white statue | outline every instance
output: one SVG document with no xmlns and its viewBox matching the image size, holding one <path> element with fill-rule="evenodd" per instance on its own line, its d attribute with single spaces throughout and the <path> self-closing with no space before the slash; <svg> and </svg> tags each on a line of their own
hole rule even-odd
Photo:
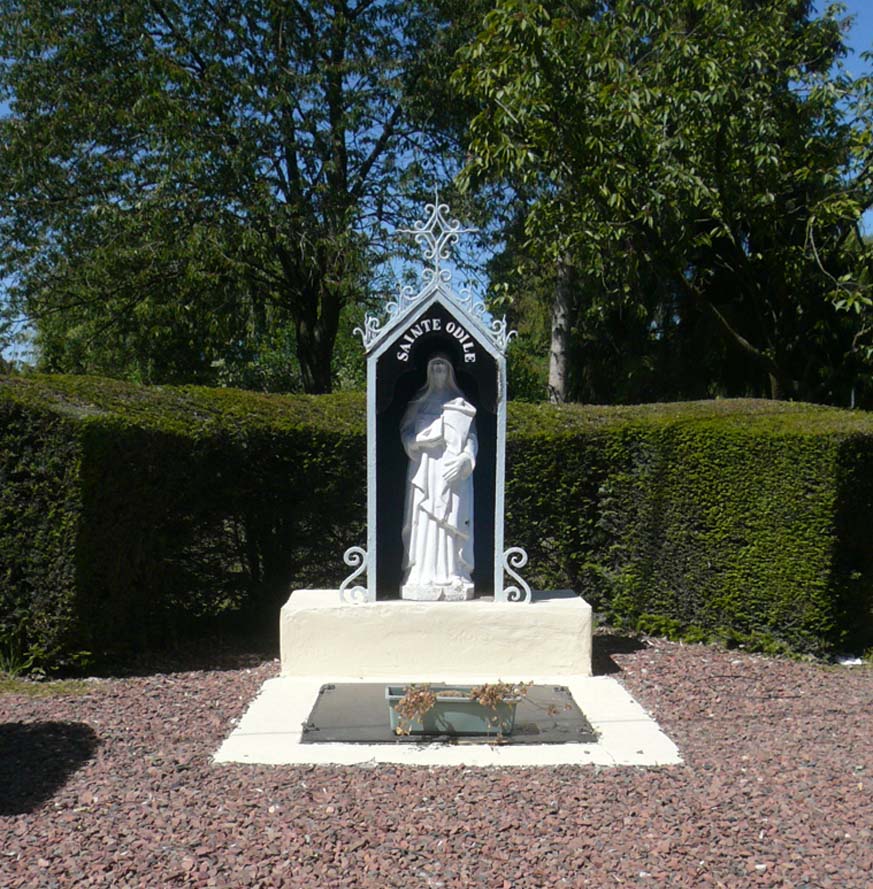
<svg viewBox="0 0 873 889">
<path fill-rule="evenodd" d="M 401 598 L 415 600 L 472 600 L 474 589 L 471 574 L 473 567 L 473 474 L 477 451 L 475 420 L 476 409 L 466 400 L 456 382 L 450 358 L 440 352 L 428 361 L 427 382 L 410 401 L 400 424 L 402 444 L 410 462 L 407 473 L 402 537 L 404 546 L 403 574 Z"/>
</svg>

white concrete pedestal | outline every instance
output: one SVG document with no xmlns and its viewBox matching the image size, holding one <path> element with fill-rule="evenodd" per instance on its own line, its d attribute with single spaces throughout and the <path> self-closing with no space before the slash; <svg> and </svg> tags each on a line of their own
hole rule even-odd
<svg viewBox="0 0 873 889">
<path fill-rule="evenodd" d="M 357 605 L 341 604 L 336 590 L 297 590 L 291 596 L 280 614 L 282 675 L 268 680 L 241 720 L 214 757 L 216 762 L 291 764 L 361 764 L 396 763 L 433 766 L 547 766 L 577 764 L 650 766 L 681 763 L 679 752 L 654 721 L 613 677 L 591 677 L 591 608 L 571 592 L 536 593 L 533 604 L 497 604 L 491 601 L 445 602 L 382 601 Z M 597 734 L 597 742 L 523 745 L 420 743 L 411 744 L 304 743 L 302 731 L 324 683 L 381 681 L 473 683 L 502 681 L 565 685 Z"/>
<path fill-rule="evenodd" d="M 387 600 L 353 605 L 341 603 L 337 590 L 295 590 L 281 611 L 280 624 L 282 677 L 326 676 L 401 678 L 411 674 L 447 679 L 477 676 L 500 678 L 535 676 L 591 676 L 591 607 L 571 591 L 534 592 L 532 603 L 496 603 L 486 600 L 459 602 L 422 602 Z"/>
</svg>

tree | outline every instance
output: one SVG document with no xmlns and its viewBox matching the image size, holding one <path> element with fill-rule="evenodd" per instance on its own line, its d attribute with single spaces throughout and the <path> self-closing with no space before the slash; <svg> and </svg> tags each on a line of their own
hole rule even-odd
<svg viewBox="0 0 873 889">
<path fill-rule="evenodd" d="M 872 203 L 870 81 L 853 81 L 837 66 L 844 51 L 838 7 L 815 19 L 809 3 L 792 0 L 692 0 L 684 3 L 582 0 L 549 4 L 520 0 L 499 0 L 478 38 L 465 49 L 456 84 L 482 108 L 471 126 L 471 157 L 462 177 L 466 188 L 497 177 L 517 182 L 537 195 L 525 224 L 531 247 L 539 256 L 571 263 L 578 280 L 576 318 L 608 317 L 615 305 L 646 319 L 652 348 L 669 341 L 693 355 L 691 335 L 710 344 L 716 335 L 725 355 L 719 373 L 734 363 L 741 392 L 766 388 L 772 396 L 842 401 L 863 366 L 858 323 L 837 308 L 864 307 L 871 299 L 857 270 L 870 258 L 857 233 L 858 218 Z"/>
<path fill-rule="evenodd" d="M 33 318 L 50 365 L 122 367 L 146 379 L 208 379 L 209 369 L 267 351 L 288 330 L 306 392 L 331 389 L 331 357 L 344 306 L 367 298 L 377 247 L 412 182 L 424 187 L 451 145 L 445 108 L 428 107 L 425 97 L 445 64 L 446 46 L 456 38 L 449 24 L 461 7 L 455 2 L 226 0 L 0 0 L 0 84 L 11 111 L 0 123 L 0 250 L 3 274 L 12 275 L 11 308 Z"/>
<path fill-rule="evenodd" d="M 76 253 L 66 244 L 66 253 L 46 259 L 39 269 L 40 300 L 28 299 L 28 304 L 36 309 L 41 369 L 52 372 L 97 373 L 149 383 L 247 383 L 254 388 L 293 390 L 301 387 L 296 366 L 268 381 L 253 378 L 279 328 L 291 322 L 244 274 L 245 266 L 228 260 L 234 249 L 222 242 L 223 228 L 210 226 L 202 219 L 185 219 L 153 207 L 140 214 L 101 213 L 92 231 L 84 231 L 90 220 L 82 221 Z"/>
</svg>

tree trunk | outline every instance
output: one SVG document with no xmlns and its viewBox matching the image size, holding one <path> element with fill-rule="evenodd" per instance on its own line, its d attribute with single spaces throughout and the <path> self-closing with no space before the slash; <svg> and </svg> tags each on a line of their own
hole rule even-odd
<svg viewBox="0 0 873 889">
<path fill-rule="evenodd" d="M 569 365 L 571 313 L 574 297 L 572 268 L 566 260 L 562 259 L 558 263 L 554 297 L 551 314 L 551 337 L 549 363 L 548 392 L 549 400 L 554 403 L 563 403 L 569 399 Z"/>
<path fill-rule="evenodd" d="M 300 367 L 304 391 L 308 394 L 323 394 L 332 392 L 332 376 L 331 369 L 333 350 L 338 329 L 340 305 L 335 293 L 321 293 L 320 298 L 314 295 L 307 305 L 318 305 L 321 311 L 316 314 L 314 310 L 296 318 L 296 332 L 297 338 L 296 349 Z"/>
<path fill-rule="evenodd" d="M 332 342 L 326 343 L 321 324 L 318 320 L 311 324 L 304 319 L 298 319 L 296 326 L 297 339 L 296 348 L 304 391 L 309 394 L 323 394 L 331 392 L 332 388 L 331 368 Z"/>
</svg>

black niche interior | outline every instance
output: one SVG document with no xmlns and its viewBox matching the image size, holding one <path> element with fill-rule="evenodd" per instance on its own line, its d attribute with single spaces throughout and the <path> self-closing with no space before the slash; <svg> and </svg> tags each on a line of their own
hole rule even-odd
<svg viewBox="0 0 873 889">
<path fill-rule="evenodd" d="M 377 589 L 380 598 L 399 598 L 402 579 L 402 524 L 408 460 L 400 440 L 400 423 L 410 398 L 425 384 L 427 363 L 435 352 L 444 352 L 452 356 L 456 379 L 465 396 L 476 409 L 478 452 L 473 476 L 474 494 L 474 587 L 476 595 L 493 595 L 496 468 L 498 368 L 496 360 L 476 343 L 475 348 L 476 362 L 464 362 L 462 349 L 457 339 L 445 333 L 446 320 L 453 317 L 437 303 L 423 317 L 427 319 L 443 317 L 442 330 L 422 334 L 414 342 L 407 362 L 398 361 L 396 348 L 388 348 L 376 362 L 376 532 L 377 550 L 376 557 Z"/>
</svg>

